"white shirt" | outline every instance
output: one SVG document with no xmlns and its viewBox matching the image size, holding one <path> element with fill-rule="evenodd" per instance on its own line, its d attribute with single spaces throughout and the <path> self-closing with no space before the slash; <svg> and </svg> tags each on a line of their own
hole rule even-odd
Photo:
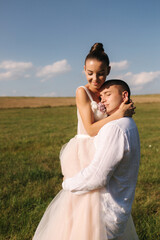
<svg viewBox="0 0 160 240">
<path fill-rule="evenodd" d="M 104 217 L 106 225 L 108 237 L 110 239 L 121 235 L 125 229 L 126 223 L 131 212 L 131 208 L 134 197 L 135 190 L 138 173 L 140 157 L 140 146 L 138 130 L 133 119 L 125 117 L 111 122 L 102 127 L 95 139 L 96 152 L 93 160 L 90 165 L 71 178 L 66 179 L 62 184 L 63 190 L 68 190 L 77 194 L 82 194 L 95 189 L 101 188 L 102 202 L 104 213 Z"/>
</svg>

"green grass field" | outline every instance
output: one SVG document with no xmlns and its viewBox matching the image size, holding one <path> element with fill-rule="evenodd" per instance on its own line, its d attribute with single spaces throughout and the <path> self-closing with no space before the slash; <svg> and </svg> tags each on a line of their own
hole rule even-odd
<svg viewBox="0 0 160 240">
<path fill-rule="evenodd" d="M 39 108 L 31 109 L 0 109 L 0 184 L 1 188 L 0 193 L 0 239 L 5 240 L 27 240 L 32 239 L 33 234 L 47 206 L 61 188 L 62 178 L 59 160 L 59 153 L 61 146 L 76 134 L 76 127 L 77 123 L 76 112 L 76 107 L 70 107 Z M 141 161 L 138 182 L 136 190 L 136 194 L 132 213 L 136 227 L 140 240 L 156 240 L 160 239 L 160 159 L 160 151 L 159 147 L 160 137 L 160 103 L 139 103 L 134 118 L 137 124 L 139 130 L 141 142 Z"/>
</svg>

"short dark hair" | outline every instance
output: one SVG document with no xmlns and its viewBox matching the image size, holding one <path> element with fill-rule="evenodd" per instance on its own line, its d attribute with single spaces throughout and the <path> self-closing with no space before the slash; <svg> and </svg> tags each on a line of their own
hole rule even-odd
<svg viewBox="0 0 160 240">
<path fill-rule="evenodd" d="M 129 87 L 127 83 L 125 81 L 118 79 L 113 79 L 105 81 L 103 85 L 102 84 L 101 89 L 103 89 L 109 87 L 113 85 L 117 85 L 121 86 L 122 91 L 127 91 L 128 93 L 128 99 L 130 99 L 131 92 Z"/>
</svg>

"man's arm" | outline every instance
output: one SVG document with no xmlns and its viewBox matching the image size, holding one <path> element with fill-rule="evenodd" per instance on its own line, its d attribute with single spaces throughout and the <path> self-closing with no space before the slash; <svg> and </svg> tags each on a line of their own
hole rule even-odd
<svg viewBox="0 0 160 240">
<path fill-rule="evenodd" d="M 100 188 L 106 185 L 114 171 L 116 167 L 123 157 L 124 153 L 125 139 L 124 134 L 120 128 L 116 125 L 112 124 L 106 124 L 100 131 L 97 137 L 96 142 L 96 152 L 93 160 L 89 165 L 89 166 L 85 168 L 73 177 L 71 178 L 66 179 L 62 184 L 63 189 L 68 190 L 77 194 L 82 194 L 92 190 Z"/>
</svg>

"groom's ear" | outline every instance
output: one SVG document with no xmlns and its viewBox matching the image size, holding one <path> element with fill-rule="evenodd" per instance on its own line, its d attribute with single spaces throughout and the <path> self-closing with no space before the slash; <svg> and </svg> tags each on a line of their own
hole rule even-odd
<svg viewBox="0 0 160 240">
<path fill-rule="evenodd" d="M 122 100 L 124 101 L 128 100 L 129 102 L 128 96 L 128 92 L 127 91 L 123 91 L 122 94 Z"/>
</svg>

